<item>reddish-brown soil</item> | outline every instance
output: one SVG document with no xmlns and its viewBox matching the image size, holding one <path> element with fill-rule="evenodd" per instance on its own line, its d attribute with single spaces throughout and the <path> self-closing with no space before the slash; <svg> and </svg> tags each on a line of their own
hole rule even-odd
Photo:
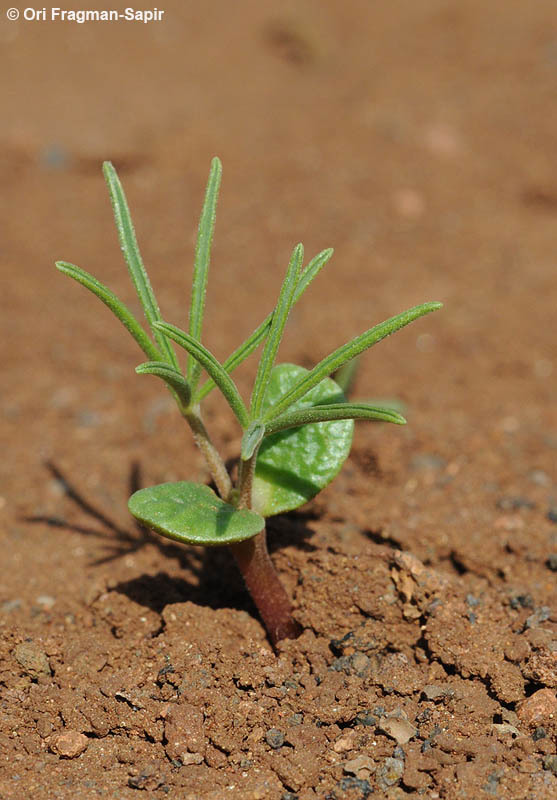
<svg viewBox="0 0 557 800">
<path fill-rule="evenodd" d="M 557 350 L 555 334 L 557 283 L 557 29 L 554 0 L 347 1 L 167 3 L 165 20 L 157 25 L 40 23 L 0 21 L 2 124 L 0 131 L 2 315 L 0 666 L 0 799 L 167 798 L 186 800 L 358 800 L 372 795 L 389 797 L 543 799 L 557 795 L 557 580 Z M 338 479 L 308 507 L 270 521 L 271 552 L 305 633 L 272 651 L 228 553 L 174 546 L 137 529 L 125 511 L 131 487 L 175 479 L 208 480 L 203 464 L 168 397 L 155 380 L 133 374 L 143 354 L 96 299 L 53 269 L 55 257 L 71 260 L 97 275 L 136 309 L 114 231 L 99 164 L 111 157 L 127 189 L 142 249 L 166 320 L 184 324 L 194 236 L 210 157 L 219 153 L 224 169 L 204 340 L 223 358 L 271 308 L 293 243 L 303 240 L 310 255 L 332 244 L 336 257 L 294 312 L 280 358 L 308 365 L 373 323 L 423 300 L 443 300 L 445 307 L 381 344 L 363 359 L 356 396 L 397 398 L 407 406 L 408 427 L 358 425 L 353 453 Z M 237 454 L 240 433 L 223 405 L 211 395 L 206 423 L 227 458 Z M 254 371 L 250 363 L 237 376 L 245 394 Z"/>
</svg>

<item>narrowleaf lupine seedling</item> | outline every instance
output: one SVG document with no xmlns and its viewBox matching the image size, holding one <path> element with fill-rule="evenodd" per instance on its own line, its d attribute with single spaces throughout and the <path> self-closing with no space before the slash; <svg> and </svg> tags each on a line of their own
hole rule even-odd
<svg viewBox="0 0 557 800">
<path fill-rule="evenodd" d="M 292 615 L 291 604 L 268 555 L 265 530 L 265 517 L 297 508 L 318 493 L 336 476 L 350 451 L 355 419 L 406 423 L 397 411 L 371 404 L 348 402 L 338 384 L 330 377 L 382 339 L 442 305 L 436 301 L 418 305 L 375 326 L 333 351 L 310 371 L 292 364 L 276 364 L 277 353 L 289 312 L 333 254 L 330 248 L 319 253 L 303 268 L 304 249 L 300 243 L 293 250 L 276 306 L 247 340 L 222 363 L 202 344 L 201 337 L 209 262 L 222 169 L 219 159 L 213 158 L 197 237 L 188 331 L 163 321 L 139 250 L 125 195 L 113 165 L 106 162 L 103 168 L 112 203 L 121 248 L 150 331 L 150 336 L 129 309 L 105 286 L 90 274 L 68 262 L 57 262 L 56 267 L 92 291 L 117 316 L 149 359 L 136 368 L 137 374 L 159 376 L 169 388 L 203 455 L 219 495 L 207 486 L 185 481 L 149 487 L 135 492 L 129 500 L 129 510 L 138 521 L 166 537 L 188 544 L 230 547 L 273 644 L 283 638 L 298 636 L 299 627 Z M 237 479 L 234 483 L 203 422 L 201 404 L 216 386 L 222 392 L 243 432 Z M 249 403 L 244 402 L 230 374 L 262 343 L 263 347 Z M 187 351 L 186 369 L 181 370 L 173 343 Z"/>
</svg>

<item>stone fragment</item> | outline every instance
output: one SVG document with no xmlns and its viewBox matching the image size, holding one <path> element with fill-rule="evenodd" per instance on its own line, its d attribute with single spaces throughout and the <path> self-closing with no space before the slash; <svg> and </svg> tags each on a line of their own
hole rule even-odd
<svg viewBox="0 0 557 800">
<path fill-rule="evenodd" d="M 378 769 L 377 772 L 376 779 L 378 784 L 381 789 L 385 789 L 397 785 L 401 779 L 404 771 L 404 760 L 393 758 L 386 758 Z"/>
<path fill-rule="evenodd" d="M 409 722 L 407 715 L 402 709 L 399 708 L 381 717 L 378 725 L 378 729 L 385 733 L 395 740 L 400 745 L 404 745 L 418 733 L 417 728 Z"/>
<path fill-rule="evenodd" d="M 423 687 L 422 694 L 426 699 L 434 701 L 447 698 L 454 697 L 455 693 L 453 689 L 449 687 L 432 684 Z"/>
<path fill-rule="evenodd" d="M 269 746 L 274 749 L 279 749 L 283 746 L 285 739 L 284 734 L 279 730 L 274 728 L 270 728 L 267 732 L 265 736 L 266 741 Z"/>
<path fill-rule="evenodd" d="M 355 652 L 351 658 L 352 666 L 355 672 L 358 677 L 365 677 L 370 665 L 370 659 L 366 654 L 359 652 Z"/>
<path fill-rule="evenodd" d="M 529 727 L 537 728 L 544 722 L 556 717 L 557 715 L 557 696 L 555 692 L 547 687 L 536 692 L 524 701 L 521 705 L 518 711 L 518 715 L 523 724 Z"/>
<path fill-rule="evenodd" d="M 201 764 L 204 760 L 203 756 L 199 753 L 182 753 L 180 760 L 181 764 L 184 766 L 195 764 Z"/>
<path fill-rule="evenodd" d="M 13 655 L 18 663 L 31 678 L 36 679 L 42 676 L 51 676 L 51 671 L 48 659 L 46 653 L 38 646 L 32 642 L 23 642 L 14 647 Z"/>
<path fill-rule="evenodd" d="M 529 616 L 526 620 L 525 625 L 526 628 L 532 628 L 536 627 L 550 618 L 551 614 L 551 609 L 546 606 L 542 606 L 536 609 L 533 614 Z"/>
<path fill-rule="evenodd" d="M 334 743 L 333 748 L 334 752 L 339 753 L 348 751 L 354 748 L 354 742 L 356 735 L 356 731 L 352 729 L 348 731 L 340 738 Z"/>
<path fill-rule="evenodd" d="M 509 723 L 494 723 L 492 726 L 494 730 L 495 730 L 501 734 L 506 734 L 510 733 L 512 736 L 517 737 L 521 735 L 519 730 L 516 727 Z"/>
<path fill-rule="evenodd" d="M 82 754 L 88 747 L 89 739 L 84 734 L 71 730 L 66 730 L 53 737 L 50 746 L 50 750 L 61 757 L 71 759 L 75 758 Z"/>
<path fill-rule="evenodd" d="M 364 780 L 370 777 L 370 776 L 376 769 L 376 765 L 370 757 L 366 756 L 359 756 L 344 763 L 343 767 L 343 771 L 348 774 L 354 775 L 359 779 Z"/>
<path fill-rule="evenodd" d="M 544 769 L 552 772 L 557 776 L 557 755 L 547 755 L 544 759 L 543 763 Z"/>
</svg>

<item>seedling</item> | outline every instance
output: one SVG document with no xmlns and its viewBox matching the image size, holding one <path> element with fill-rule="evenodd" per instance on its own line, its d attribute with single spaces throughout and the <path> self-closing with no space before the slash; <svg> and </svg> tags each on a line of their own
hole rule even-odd
<svg viewBox="0 0 557 800">
<path fill-rule="evenodd" d="M 299 635 L 299 627 L 292 616 L 291 604 L 268 555 L 264 518 L 297 508 L 318 493 L 337 475 L 350 450 L 355 419 L 406 423 L 397 411 L 372 404 L 348 402 L 339 385 L 329 376 L 342 369 L 349 374 L 349 365 L 357 356 L 387 336 L 442 305 L 434 301 L 416 306 L 375 326 L 335 350 L 310 370 L 291 364 L 276 364 L 277 353 L 290 311 L 332 255 L 331 248 L 318 253 L 303 269 L 303 245 L 294 247 L 276 307 L 246 341 L 222 363 L 202 344 L 201 337 L 210 254 L 222 168 L 219 159 L 213 158 L 197 237 L 188 331 L 163 321 L 139 250 L 125 195 L 114 167 L 107 161 L 103 168 L 112 203 L 121 248 L 148 325 L 150 335 L 123 302 L 93 276 L 71 263 L 57 262 L 56 267 L 92 291 L 117 316 L 149 359 L 135 369 L 141 375 L 155 375 L 165 382 L 203 455 L 219 495 L 207 486 L 185 481 L 163 484 L 136 491 L 129 500 L 129 510 L 138 521 L 166 537 L 186 544 L 230 547 L 272 642 Z M 242 430 L 238 475 L 234 483 L 202 420 L 202 402 L 216 386 L 221 391 Z M 249 403 L 244 402 L 231 374 L 259 345 L 263 347 Z M 185 371 L 180 366 L 173 344 L 179 345 L 187 354 Z"/>
</svg>

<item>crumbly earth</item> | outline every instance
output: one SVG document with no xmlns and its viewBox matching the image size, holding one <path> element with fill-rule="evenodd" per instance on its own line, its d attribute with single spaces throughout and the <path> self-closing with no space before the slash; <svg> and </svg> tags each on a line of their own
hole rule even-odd
<svg viewBox="0 0 557 800">
<path fill-rule="evenodd" d="M 557 795 L 557 441 L 555 303 L 557 285 L 556 50 L 554 2 L 425 0 L 371 4 L 363 0 L 194 4 L 168 0 L 160 25 L 0 22 L 3 123 L 0 131 L 2 318 L 2 391 L 0 487 L 0 799 L 178 798 L 185 800 L 356 800 L 369 797 L 545 799 Z M 353 452 L 335 483 L 300 511 L 269 520 L 270 550 L 305 632 L 272 650 L 228 553 L 172 545 L 136 527 L 125 511 L 130 490 L 160 481 L 209 478 L 170 400 L 155 380 L 133 374 L 142 354 L 97 300 L 52 269 L 55 258 L 71 260 L 95 274 L 137 311 L 112 226 L 99 163 L 111 157 L 127 189 L 140 242 L 166 320 L 184 325 L 195 229 L 210 159 L 217 152 L 225 164 L 205 327 L 206 345 L 222 359 L 271 309 L 293 243 L 303 239 L 309 255 L 335 245 L 334 260 L 292 314 L 280 359 L 308 366 L 369 325 L 424 300 L 442 300 L 446 307 L 385 341 L 363 358 L 354 397 L 394 397 L 407 408 L 408 427 L 358 424 Z M 205 413 L 208 428 L 228 459 L 238 454 L 239 432 L 224 405 L 211 395 Z M 254 368 L 250 362 L 237 375 L 246 396 Z"/>
</svg>

